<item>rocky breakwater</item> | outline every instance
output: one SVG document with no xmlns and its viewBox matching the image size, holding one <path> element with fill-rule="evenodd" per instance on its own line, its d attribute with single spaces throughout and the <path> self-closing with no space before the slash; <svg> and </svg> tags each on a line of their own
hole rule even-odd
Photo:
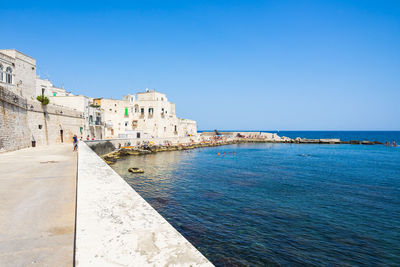
<svg viewBox="0 0 400 267">
<path fill-rule="evenodd" d="M 154 153 L 170 151 L 178 151 L 187 150 L 206 147 L 213 147 L 234 144 L 242 143 L 247 142 L 253 142 L 250 140 L 229 140 L 231 141 L 208 142 L 194 143 L 190 144 L 168 145 L 143 145 L 135 147 L 132 146 L 128 147 L 123 147 L 117 150 L 107 154 L 103 155 L 102 158 L 109 165 L 114 163 L 122 157 L 144 155 Z"/>
<path fill-rule="evenodd" d="M 339 139 L 334 138 L 330 139 L 309 139 L 297 137 L 296 139 L 292 139 L 288 142 L 290 143 L 307 144 L 352 144 L 369 145 L 384 144 L 381 142 L 377 141 L 359 140 L 343 141 Z"/>
</svg>

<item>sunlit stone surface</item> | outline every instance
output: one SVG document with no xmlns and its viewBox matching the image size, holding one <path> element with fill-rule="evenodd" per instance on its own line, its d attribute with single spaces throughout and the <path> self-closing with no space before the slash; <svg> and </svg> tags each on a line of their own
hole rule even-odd
<svg viewBox="0 0 400 267">
<path fill-rule="evenodd" d="M 116 173 L 85 144 L 81 142 L 79 150 L 77 214 L 76 241 L 76 265 L 81 266 L 107 266 L 111 265 L 130 266 L 213 266 L 204 256 L 181 235 Z"/>
</svg>

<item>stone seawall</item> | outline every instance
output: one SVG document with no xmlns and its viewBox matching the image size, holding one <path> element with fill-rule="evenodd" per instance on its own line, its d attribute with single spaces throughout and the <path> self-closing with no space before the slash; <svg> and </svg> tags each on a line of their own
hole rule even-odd
<svg viewBox="0 0 400 267">
<path fill-rule="evenodd" d="M 25 148 L 30 146 L 31 137 L 30 136 L 30 131 L 27 126 L 28 122 L 27 105 L 27 101 L 23 98 L 8 90 L 0 86 L 0 152 L 10 151 Z"/>
<path fill-rule="evenodd" d="M 83 113 L 61 106 L 50 104 L 44 106 L 35 100 L 27 100 L 4 87 L 0 86 L 0 152 L 16 150 L 32 146 L 32 141 L 35 141 L 36 146 L 46 145 L 60 143 L 72 143 L 72 136 L 75 134 L 80 135 L 84 125 L 84 118 Z"/>
<path fill-rule="evenodd" d="M 76 253 L 75 258 L 76 266 L 183 266 L 213 266 L 206 258 L 177 231 L 116 173 L 94 152 L 84 142 L 80 142 L 79 148 L 78 165 L 77 213 L 76 230 Z"/>
</svg>

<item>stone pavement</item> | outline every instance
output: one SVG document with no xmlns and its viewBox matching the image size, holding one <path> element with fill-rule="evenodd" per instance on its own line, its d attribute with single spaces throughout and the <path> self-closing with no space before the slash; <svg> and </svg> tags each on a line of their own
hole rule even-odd
<svg viewBox="0 0 400 267">
<path fill-rule="evenodd" d="M 77 153 L 72 151 L 72 144 L 60 144 L 26 149 L 0 154 L 0 266 L 73 266 L 75 212 Z"/>
</svg>

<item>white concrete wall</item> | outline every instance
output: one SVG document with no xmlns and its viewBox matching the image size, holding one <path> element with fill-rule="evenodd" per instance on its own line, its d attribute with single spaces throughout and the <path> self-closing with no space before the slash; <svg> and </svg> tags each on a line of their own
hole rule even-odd
<svg viewBox="0 0 400 267">
<path fill-rule="evenodd" d="M 213 266 L 206 258 L 177 231 L 116 173 L 84 143 L 80 142 L 79 146 L 77 204 L 76 241 L 76 266 L 91 267 L 108 266 Z"/>
</svg>

